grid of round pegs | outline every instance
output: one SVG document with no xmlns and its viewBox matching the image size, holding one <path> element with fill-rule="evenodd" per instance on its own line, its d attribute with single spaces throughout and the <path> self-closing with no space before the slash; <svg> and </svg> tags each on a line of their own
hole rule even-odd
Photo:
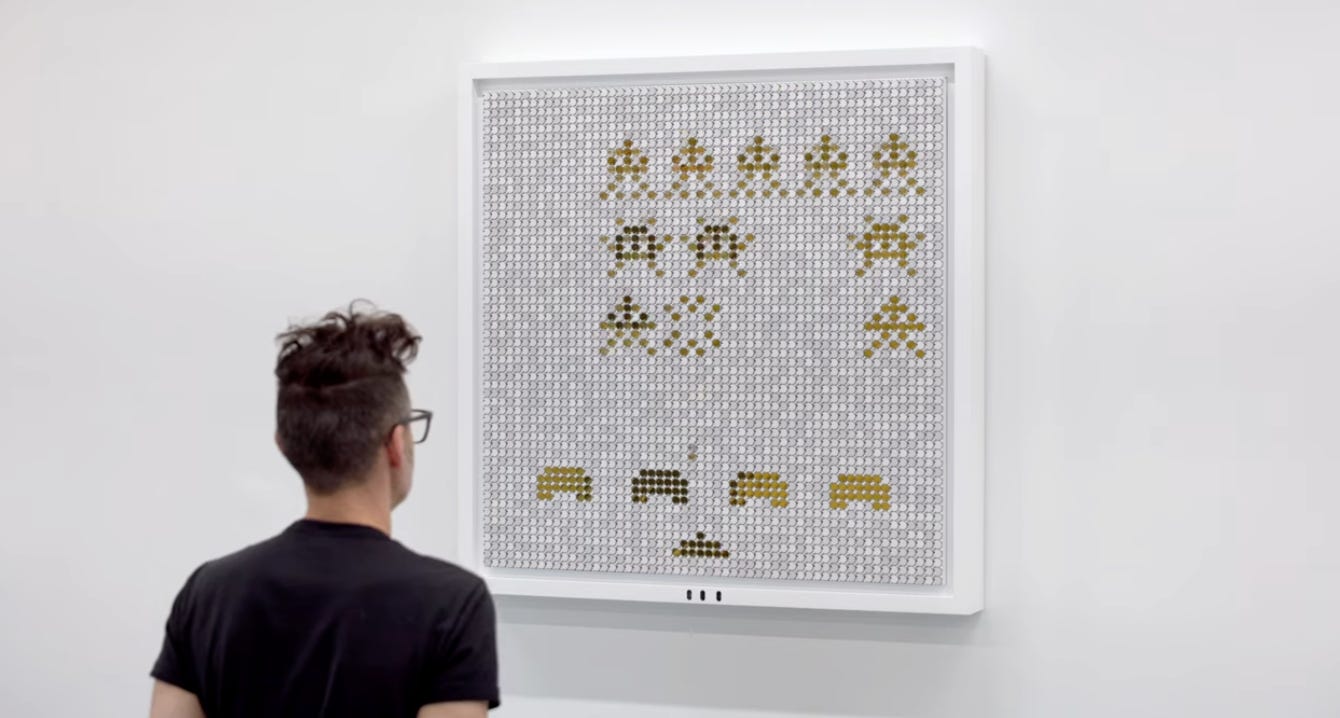
<svg viewBox="0 0 1340 718">
<path fill-rule="evenodd" d="M 876 584 L 942 584 L 946 574 L 946 322 L 948 177 L 944 85 L 937 79 L 901 78 L 884 80 L 755 82 L 488 90 L 481 105 L 480 512 L 485 566 L 635 575 Z M 729 241 L 701 268 L 691 241 L 709 225 L 728 224 L 739 236 L 756 235 L 730 272 Z M 915 246 L 872 244 L 873 252 L 906 250 L 906 257 L 873 255 L 864 275 L 853 272 L 868 258 L 850 240 L 875 224 L 897 224 Z M 847 497 L 845 508 L 832 508 L 832 483 L 845 475 L 882 475 L 891 501 Z M 583 480 L 548 483 L 553 499 L 536 501 L 540 466 L 583 466 Z M 826 136 L 830 163 L 816 180 L 804 159 Z M 646 502 L 630 501 L 632 480 L 687 481 L 641 493 Z M 613 239 L 630 226 L 647 228 L 623 249 L 644 254 L 619 257 Z M 763 467 L 744 488 L 737 474 L 748 467 Z M 689 504 L 674 504 L 676 489 L 687 489 Z M 680 476 L 643 476 L 643 471 L 681 471 Z M 703 152 L 683 153 L 691 136 Z"/>
</svg>

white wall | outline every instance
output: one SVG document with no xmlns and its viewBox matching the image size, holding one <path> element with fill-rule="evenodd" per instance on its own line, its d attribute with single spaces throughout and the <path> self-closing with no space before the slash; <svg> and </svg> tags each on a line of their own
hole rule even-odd
<svg viewBox="0 0 1340 718">
<path fill-rule="evenodd" d="M 417 402 L 445 415 L 421 461 L 418 493 L 397 518 L 400 537 L 426 552 L 453 554 L 453 459 L 467 450 L 466 382 L 453 355 L 468 339 L 466 249 L 455 235 L 455 67 L 461 61 L 977 44 L 989 55 L 989 568 L 987 612 L 968 620 L 503 601 L 501 642 L 508 717 L 989 716 L 1340 716 L 1340 471 L 1337 467 L 1337 169 L 1340 165 L 1340 9 L 1331 1 L 1014 0 L 1010 2 L 622 2 L 366 0 L 1 0 L 0 13 L 0 369 L 0 715 L 142 715 L 162 620 L 177 585 L 197 562 L 278 530 L 300 510 L 300 487 L 270 445 L 272 336 L 286 322 L 364 295 L 407 314 L 429 337 L 412 379 Z"/>
</svg>

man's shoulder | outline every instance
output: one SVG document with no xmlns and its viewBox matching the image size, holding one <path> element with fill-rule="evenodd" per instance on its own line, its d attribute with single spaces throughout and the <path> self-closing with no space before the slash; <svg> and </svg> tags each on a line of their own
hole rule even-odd
<svg viewBox="0 0 1340 718">
<path fill-rule="evenodd" d="M 452 562 L 439 558 L 419 553 L 400 544 L 395 544 L 403 553 L 407 565 L 412 566 L 415 572 L 427 581 L 440 586 L 453 588 L 459 591 L 470 593 L 487 591 L 486 585 L 483 579 L 473 572 Z"/>
<path fill-rule="evenodd" d="M 271 553 L 280 536 L 274 536 L 226 554 L 200 563 L 187 580 L 187 586 L 215 583 L 221 581 L 225 582 L 236 579 L 238 573 L 248 571 L 254 566 L 265 561 L 267 555 Z"/>
<path fill-rule="evenodd" d="M 284 584 L 296 578 L 309 587 L 331 583 L 374 590 L 418 589 L 407 595 L 422 595 L 424 589 L 440 599 L 445 595 L 455 596 L 458 601 L 472 602 L 489 593 L 483 579 L 468 569 L 446 560 L 419 553 L 394 540 L 369 541 L 350 544 L 357 550 L 341 556 L 325 553 L 318 557 L 301 550 L 302 539 L 285 532 L 203 563 L 188 578 L 185 588 L 188 593 L 231 595 L 243 590 L 260 576 Z"/>
</svg>

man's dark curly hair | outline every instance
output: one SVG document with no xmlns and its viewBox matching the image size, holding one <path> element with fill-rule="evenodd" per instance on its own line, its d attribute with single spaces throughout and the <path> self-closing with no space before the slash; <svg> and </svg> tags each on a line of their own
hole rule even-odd
<svg viewBox="0 0 1340 718">
<path fill-rule="evenodd" d="M 373 465 L 378 450 L 395 424 L 405 418 L 410 410 L 408 392 L 402 376 L 415 357 L 421 337 L 400 315 L 381 311 L 370 303 L 355 301 L 346 312 L 332 311 L 316 322 L 291 326 L 276 338 L 280 346 L 275 373 L 278 379 L 277 430 L 282 452 L 312 491 L 326 495 L 356 480 Z"/>
</svg>

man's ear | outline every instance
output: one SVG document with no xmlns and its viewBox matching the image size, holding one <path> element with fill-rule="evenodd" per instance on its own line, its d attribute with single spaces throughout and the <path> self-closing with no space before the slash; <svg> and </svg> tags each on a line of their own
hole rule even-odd
<svg viewBox="0 0 1340 718">
<path fill-rule="evenodd" d="M 274 432 L 274 438 L 275 444 L 281 453 L 284 453 L 284 446 L 282 440 L 278 431 Z"/>
<path fill-rule="evenodd" d="M 406 454 L 407 427 L 403 423 L 393 428 L 386 444 L 387 453 L 389 465 L 393 468 L 398 468 L 405 462 Z"/>
</svg>

